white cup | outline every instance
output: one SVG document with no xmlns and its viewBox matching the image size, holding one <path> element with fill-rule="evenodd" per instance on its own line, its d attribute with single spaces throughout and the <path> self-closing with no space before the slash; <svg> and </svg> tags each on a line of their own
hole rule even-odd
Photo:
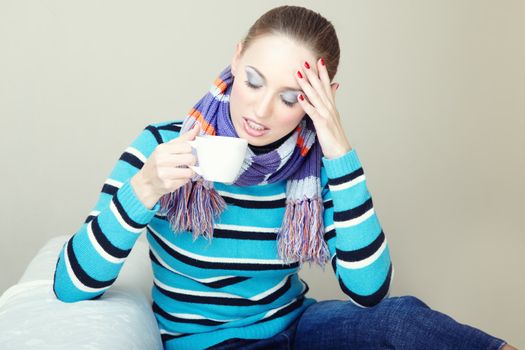
<svg viewBox="0 0 525 350">
<path fill-rule="evenodd" d="M 220 182 L 230 184 L 234 182 L 238 175 L 241 169 L 247 148 L 248 144 L 247 140 L 242 138 L 210 135 L 202 135 L 196 137 L 194 141 L 187 141 L 197 152 L 197 156 L 198 166 L 188 166 L 194 171 L 208 181 Z"/>
</svg>

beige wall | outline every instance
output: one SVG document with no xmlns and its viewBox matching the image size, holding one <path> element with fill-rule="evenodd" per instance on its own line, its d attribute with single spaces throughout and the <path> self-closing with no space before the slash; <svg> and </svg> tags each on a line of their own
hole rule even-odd
<svg viewBox="0 0 525 350">
<path fill-rule="evenodd" d="M 338 106 L 351 142 L 361 158 L 379 219 L 388 238 L 396 271 L 391 295 L 414 295 L 463 323 L 468 323 L 524 348 L 525 290 L 523 248 L 525 241 L 523 219 L 525 191 L 524 137 L 525 125 L 525 3 L 521 1 L 386 1 L 288 2 L 313 8 L 331 20 L 337 28 L 342 51 L 340 67 L 335 81 L 339 81 Z M 2 178 L 0 269 L 0 293 L 17 281 L 31 258 L 50 237 L 77 231 L 94 204 L 104 181 L 124 148 L 149 123 L 183 117 L 230 59 L 235 44 L 259 15 L 282 2 L 226 1 L 173 2 L 83 1 L 6 1 L 0 1 L 0 97 Z M 324 273 L 304 271 L 315 298 L 343 298 L 330 268 Z"/>
</svg>

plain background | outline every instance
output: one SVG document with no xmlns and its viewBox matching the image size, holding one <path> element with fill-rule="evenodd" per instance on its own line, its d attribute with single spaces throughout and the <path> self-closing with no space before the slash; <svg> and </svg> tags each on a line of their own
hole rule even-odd
<svg viewBox="0 0 525 350">
<path fill-rule="evenodd" d="M 519 346 L 525 346 L 524 322 L 525 308 L 523 201 L 525 197 L 524 133 L 525 129 L 525 1 L 384 1 L 306 1 L 286 3 L 305 6 L 321 13 L 336 26 L 341 48 L 341 61 L 335 80 L 341 84 L 336 99 L 349 139 L 361 159 L 378 217 L 389 241 L 395 271 L 391 295 L 415 295 L 435 309 Z M 271 8 L 285 3 L 277 1 L 207 1 L 189 2 L 167 1 L 1 1 L 0 6 L 0 95 L 2 179 L 0 269 L 0 293 L 16 282 L 33 256 L 53 236 L 76 232 L 94 205 L 103 184 L 120 155 L 147 124 L 182 118 L 206 91 L 223 67 L 230 62 L 235 46 L 258 17 Z M 301 272 L 311 288 L 311 296 L 321 299 L 344 298 L 329 266 L 324 273 L 318 268 Z"/>
</svg>

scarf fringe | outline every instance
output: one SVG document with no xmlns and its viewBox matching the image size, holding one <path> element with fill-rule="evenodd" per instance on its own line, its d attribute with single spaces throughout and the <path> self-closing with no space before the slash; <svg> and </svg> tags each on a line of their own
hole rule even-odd
<svg viewBox="0 0 525 350">
<path fill-rule="evenodd" d="M 175 191 L 161 196 L 159 213 L 166 216 L 173 232 L 188 231 L 192 232 L 194 241 L 201 235 L 211 241 L 213 234 L 213 225 L 215 218 L 219 217 L 226 207 L 226 203 L 213 187 L 213 185 L 207 181 L 201 179 L 194 182 L 190 181 Z"/>
<path fill-rule="evenodd" d="M 310 265 L 314 262 L 321 266 L 324 272 L 324 266 L 330 259 L 330 253 L 327 244 L 324 239 L 324 225 L 322 221 L 324 207 L 320 198 L 310 199 L 306 198 L 302 200 L 288 201 L 282 225 L 279 233 L 278 242 L 278 250 L 280 258 L 287 263 L 298 261 L 301 263 L 308 261 Z"/>
</svg>

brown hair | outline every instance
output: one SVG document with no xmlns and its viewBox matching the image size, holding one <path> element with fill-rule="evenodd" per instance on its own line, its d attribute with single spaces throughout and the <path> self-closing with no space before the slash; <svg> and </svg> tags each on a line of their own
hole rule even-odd
<svg viewBox="0 0 525 350">
<path fill-rule="evenodd" d="M 273 34 L 281 35 L 285 35 L 301 44 L 305 45 L 317 55 L 325 60 L 329 77 L 331 82 L 336 73 L 339 63 L 340 51 L 339 44 L 335 29 L 331 22 L 318 13 L 304 7 L 285 5 L 284 6 L 276 7 L 263 14 L 250 28 L 247 34 L 242 41 L 243 49 L 242 47 L 241 56 L 252 42 L 261 36 Z"/>
</svg>

